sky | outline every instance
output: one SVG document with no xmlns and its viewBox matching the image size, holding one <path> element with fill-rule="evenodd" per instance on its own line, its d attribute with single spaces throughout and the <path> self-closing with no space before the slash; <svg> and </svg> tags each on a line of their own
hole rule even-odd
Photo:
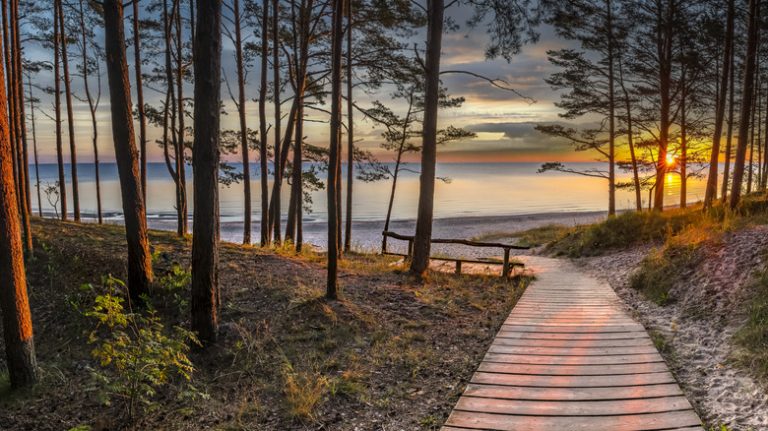
<svg viewBox="0 0 768 431">
<path fill-rule="evenodd" d="M 488 40 L 482 28 L 469 30 L 464 27 L 455 32 L 446 33 L 443 40 L 442 69 L 464 70 L 507 81 L 515 90 L 536 101 L 532 103 L 509 92 L 498 89 L 485 82 L 466 75 L 445 75 L 442 80 L 452 96 L 463 97 L 467 100 L 460 108 L 440 110 L 439 125 L 463 127 L 476 133 L 476 138 L 449 144 L 439 150 L 439 162 L 507 162 L 592 161 L 593 155 L 574 152 L 567 143 L 541 134 L 533 129 L 537 124 L 563 121 L 558 116 L 559 110 L 554 104 L 560 95 L 543 80 L 557 69 L 547 61 L 547 51 L 573 45 L 556 37 L 550 27 L 540 27 L 541 38 L 537 44 L 525 46 L 521 53 L 508 62 L 504 60 L 486 60 L 484 47 Z M 91 126 L 87 103 L 76 98 L 74 102 L 75 126 L 79 162 L 92 161 Z M 111 132 L 106 72 L 102 66 L 102 96 L 98 114 L 100 159 L 105 162 L 114 160 Z M 357 145 L 373 152 L 381 161 L 389 161 L 393 156 L 380 149 L 382 128 L 358 114 L 355 123 Z M 38 150 L 41 162 L 56 162 L 54 122 L 38 111 L 36 119 Z M 247 121 L 250 128 L 257 128 L 258 118 L 257 104 L 252 100 L 258 93 L 258 73 L 252 66 L 247 78 Z M 320 122 L 307 122 L 305 126 L 307 142 L 327 147 L 328 124 Z M 236 81 L 234 49 L 225 36 L 222 56 L 223 72 L 233 86 Z M 376 94 L 358 94 L 355 102 L 367 107 L 374 98 L 396 108 L 403 105 L 402 101 L 392 100 L 388 89 L 384 88 Z M 239 129 L 238 120 L 226 86 L 222 84 L 222 98 L 230 114 L 222 116 L 222 129 Z M 33 45 L 25 48 L 25 55 L 31 58 L 52 60 L 52 53 Z M 36 89 L 36 96 L 42 99 L 41 108 L 49 115 L 53 114 L 52 99 Z M 463 24 L 469 15 L 469 9 L 453 8 L 447 14 Z M 144 88 L 146 103 L 158 105 L 163 96 L 150 88 Z M 149 161 L 162 161 L 162 152 L 158 145 L 150 145 Z M 52 74 L 43 73 L 34 78 L 36 84 L 43 86 L 52 84 Z M 72 86 L 76 95 L 83 94 L 82 78 L 72 75 Z M 149 128 L 148 136 L 151 141 L 159 137 L 160 130 Z M 424 44 L 423 33 L 414 37 L 413 43 Z M 77 61 L 74 52 L 70 52 L 71 70 Z M 314 113 L 312 120 L 325 121 L 324 116 Z M 191 96 L 193 86 L 187 85 L 184 92 Z M 133 82 L 133 64 L 129 61 L 132 86 Z M 132 60 L 133 54 L 130 46 L 127 57 Z M 65 143 L 67 129 L 64 123 Z M 272 113 L 268 112 L 268 118 L 273 119 Z"/>
</svg>

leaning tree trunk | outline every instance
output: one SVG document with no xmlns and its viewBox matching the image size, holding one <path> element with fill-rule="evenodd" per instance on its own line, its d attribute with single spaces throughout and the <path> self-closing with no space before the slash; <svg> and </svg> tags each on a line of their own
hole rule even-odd
<svg viewBox="0 0 768 431">
<path fill-rule="evenodd" d="M 146 121 L 143 92 L 143 81 L 141 63 L 141 48 L 138 1 L 133 1 L 133 18 L 132 22 L 133 28 L 134 59 L 135 79 L 137 99 L 137 108 L 139 124 L 139 141 L 142 196 L 145 202 L 145 208 L 147 204 L 146 196 L 147 192 L 147 149 L 146 126 Z"/>
<path fill-rule="evenodd" d="M 70 154 L 70 168 L 72 187 L 72 193 L 74 217 L 74 221 L 80 221 L 80 210 L 76 144 L 74 126 L 74 120 L 72 96 L 70 76 L 69 71 L 66 28 L 64 24 L 63 11 L 61 0 L 56 0 L 59 11 L 58 17 L 59 21 L 59 28 L 61 40 L 61 54 L 66 101 Z"/>
<path fill-rule="evenodd" d="M 103 5 L 106 61 L 109 86 L 112 132 L 120 183 L 128 252 L 128 287 L 131 299 L 135 302 L 139 301 L 141 296 L 149 293 L 149 287 L 153 277 L 151 263 L 151 257 L 147 235 L 146 214 L 142 195 L 137 153 L 132 118 L 129 75 L 126 55 L 122 0 L 104 0 Z"/>
<path fill-rule="evenodd" d="M 60 61 L 61 33 L 59 27 L 59 21 L 58 17 L 59 11 L 58 7 L 54 7 L 54 17 L 53 21 L 54 29 L 54 99 L 56 138 L 56 145 L 57 155 L 59 190 L 61 218 L 64 222 L 68 219 L 67 208 L 67 195 L 66 182 L 64 170 L 63 143 L 61 125 L 61 93 L 60 84 L 61 80 L 60 73 Z"/>
<path fill-rule="evenodd" d="M 217 333 L 219 301 L 218 282 L 219 202 L 218 190 L 220 103 L 221 59 L 221 0 L 198 0 L 198 22 L 195 38 L 194 72 L 195 76 L 194 95 L 194 134 L 193 157 L 194 192 L 194 210 L 192 264 L 192 330 L 196 332 L 204 346 L 215 342 Z"/>
<path fill-rule="evenodd" d="M 326 294 L 326 298 L 333 300 L 338 299 L 338 279 L 337 275 L 339 254 L 339 227 L 338 218 L 340 211 L 338 204 L 340 153 L 341 142 L 342 104 L 341 82 L 342 78 L 342 48 L 343 34 L 342 19 L 344 12 L 344 0 L 332 0 L 333 9 L 332 28 L 331 63 L 331 107 L 330 130 L 330 144 L 327 193 L 328 217 L 328 260 Z"/>
<path fill-rule="evenodd" d="M 37 381 L 37 372 L 32 323 L 27 292 L 27 284 L 25 270 L 16 192 L 14 181 L 12 154 L 12 143 L 10 137 L 8 111 L 4 79 L 4 72 L 0 69 L 0 309 L 2 318 L 6 357 L 11 385 L 15 388 L 30 386 Z"/>
<path fill-rule="evenodd" d="M 747 146 L 749 137 L 750 120 L 754 87 L 758 37 L 759 37 L 759 5 L 757 0 L 749 0 L 749 11 L 747 49 L 744 69 L 738 140 L 734 165 L 733 181 L 729 205 L 732 210 L 738 206 L 741 198 Z"/>
<path fill-rule="evenodd" d="M 261 52 L 260 89 L 258 103 L 260 140 L 259 145 L 260 167 L 261 203 L 261 246 L 267 246 L 271 241 L 271 232 L 269 224 L 269 197 L 268 174 L 268 152 L 267 145 L 268 135 L 266 117 L 267 82 L 268 60 L 268 35 L 267 24 L 269 21 L 269 6 L 270 0 L 263 0 Z"/>
<path fill-rule="evenodd" d="M 431 240 L 433 217 L 437 144 L 437 124 L 439 103 L 440 81 L 440 63 L 444 9 L 444 0 L 428 0 L 428 14 L 427 47 L 425 65 L 425 88 L 422 153 L 421 161 L 420 190 L 417 220 L 410 271 L 414 274 L 421 276 L 428 268 L 431 249 Z"/>
<path fill-rule="evenodd" d="M 735 18 L 735 0 L 728 0 L 728 10 L 727 14 L 725 47 L 723 56 L 722 73 L 720 84 L 720 96 L 717 101 L 713 139 L 708 176 L 705 193 L 705 197 L 703 205 L 705 209 L 711 208 L 712 204 L 716 198 L 718 177 L 721 138 L 723 133 L 723 125 L 725 116 L 726 102 L 726 95 L 728 91 L 729 78 L 732 73 L 731 68 Z"/>
</svg>

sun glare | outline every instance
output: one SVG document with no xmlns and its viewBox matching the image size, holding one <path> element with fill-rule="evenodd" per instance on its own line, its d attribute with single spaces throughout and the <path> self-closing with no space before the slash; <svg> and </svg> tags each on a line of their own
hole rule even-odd
<svg viewBox="0 0 768 431">
<path fill-rule="evenodd" d="M 667 166 L 673 166 L 677 163 L 677 159 L 675 155 L 670 153 L 669 152 L 666 156 L 666 162 Z"/>
</svg>

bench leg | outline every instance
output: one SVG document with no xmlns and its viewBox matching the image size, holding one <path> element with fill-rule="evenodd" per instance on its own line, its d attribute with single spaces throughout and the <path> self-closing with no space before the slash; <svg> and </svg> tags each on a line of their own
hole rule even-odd
<svg viewBox="0 0 768 431">
<path fill-rule="evenodd" d="M 461 274 L 462 268 L 462 261 L 458 260 L 456 261 L 455 274 Z"/>
<path fill-rule="evenodd" d="M 502 272 L 502 278 L 507 279 L 509 278 L 510 266 L 510 250 L 505 248 L 504 253 L 504 260 Z"/>
</svg>

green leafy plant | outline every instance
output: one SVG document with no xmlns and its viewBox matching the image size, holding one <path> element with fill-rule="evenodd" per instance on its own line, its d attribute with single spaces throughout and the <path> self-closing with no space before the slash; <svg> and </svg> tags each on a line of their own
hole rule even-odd
<svg viewBox="0 0 768 431">
<path fill-rule="evenodd" d="M 91 355 L 99 361 L 100 369 L 93 369 L 93 376 L 97 384 L 102 401 L 109 405 L 114 398 L 124 402 L 129 420 L 134 417 L 138 408 L 149 410 L 155 407 L 154 399 L 160 389 L 176 381 L 181 381 L 180 396 L 192 396 L 200 394 L 190 383 L 195 368 L 188 356 L 190 345 L 199 343 L 194 334 L 180 327 L 166 330 L 160 318 L 151 306 L 141 313 L 133 312 L 118 291 L 125 290 L 125 283 L 111 276 L 105 278 L 103 283 L 108 293 L 96 296 L 94 306 L 84 314 L 95 321 L 95 328 L 90 332 L 89 343 L 95 345 Z"/>
<path fill-rule="evenodd" d="M 175 305 L 180 314 L 186 314 L 189 303 L 188 299 L 189 294 L 186 290 L 191 284 L 191 272 L 180 265 L 174 264 L 170 270 L 156 280 L 156 285 L 159 289 L 160 297 L 163 301 L 165 306 Z"/>
</svg>

